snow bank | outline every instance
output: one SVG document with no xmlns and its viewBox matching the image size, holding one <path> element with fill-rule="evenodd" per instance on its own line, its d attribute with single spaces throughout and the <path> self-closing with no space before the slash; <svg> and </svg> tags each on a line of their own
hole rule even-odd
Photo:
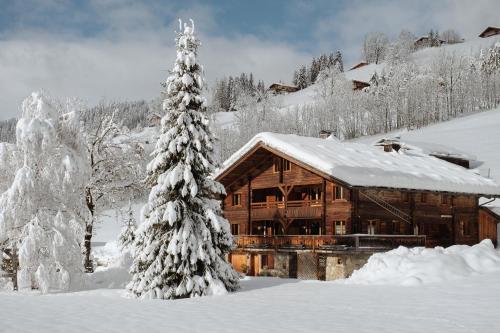
<svg viewBox="0 0 500 333">
<path fill-rule="evenodd" d="M 457 245 L 446 248 L 438 247 L 430 249 L 421 247 L 415 248 L 402 247 L 383 253 L 378 253 L 371 256 L 366 264 L 360 269 L 355 271 L 350 278 L 341 282 L 348 284 L 381 284 L 411 286 L 449 281 L 500 270 L 500 251 L 495 249 L 490 239 L 473 246 Z"/>
</svg>

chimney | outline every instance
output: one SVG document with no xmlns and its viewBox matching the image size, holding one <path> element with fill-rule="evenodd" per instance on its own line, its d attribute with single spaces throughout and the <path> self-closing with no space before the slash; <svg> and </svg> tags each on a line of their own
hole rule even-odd
<svg viewBox="0 0 500 333">
<path fill-rule="evenodd" d="M 319 134 L 319 136 L 321 139 L 325 139 L 331 136 L 333 132 L 334 131 L 326 130 L 321 130 Z"/>
</svg>

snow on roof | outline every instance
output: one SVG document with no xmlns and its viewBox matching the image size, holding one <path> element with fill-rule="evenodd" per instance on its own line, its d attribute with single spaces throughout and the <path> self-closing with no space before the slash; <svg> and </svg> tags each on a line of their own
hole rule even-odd
<svg viewBox="0 0 500 333">
<path fill-rule="evenodd" d="M 277 150 L 290 157 L 334 178 L 344 182 L 352 186 L 398 188 L 476 194 L 488 196 L 500 196 L 500 187 L 492 180 L 481 176 L 469 170 L 425 154 L 407 154 L 403 152 L 385 152 L 373 146 L 357 143 L 338 142 L 334 140 L 306 137 L 289 134 L 280 134 L 265 132 L 258 134 L 228 159 L 224 163 L 222 168 L 217 172 L 216 177 L 220 176 L 232 165 L 258 144 Z"/>
<path fill-rule="evenodd" d="M 353 81 L 357 81 L 369 83 L 369 82 L 375 73 L 380 74 L 385 65 L 386 64 L 374 64 L 372 63 L 352 70 L 350 70 L 344 73 L 346 78 L 347 79 Z"/>
<path fill-rule="evenodd" d="M 394 138 L 385 138 L 378 141 L 377 140 L 377 144 L 381 144 L 385 141 L 389 141 L 393 142 L 398 143 L 405 149 L 418 151 L 421 153 L 428 155 L 456 158 L 471 161 L 477 161 L 477 157 L 473 155 L 452 147 L 440 144 L 434 143 L 415 141 L 407 140 L 403 140 L 398 137 Z"/>
</svg>

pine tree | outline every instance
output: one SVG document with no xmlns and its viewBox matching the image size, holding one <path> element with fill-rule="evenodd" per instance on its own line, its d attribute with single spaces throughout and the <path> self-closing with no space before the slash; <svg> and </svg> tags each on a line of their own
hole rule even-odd
<svg viewBox="0 0 500 333">
<path fill-rule="evenodd" d="M 186 23 L 176 37 L 177 55 L 174 67 L 165 84 L 166 96 L 164 103 L 165 116 L 162 120 L 161 134 L 156 146 L 153 159 L 148 166 L 148 182 L 152 187 L 145 210 L 145 219 L 138 230 L 135 246 L 135 258 L 131 270 L 133 277 L 127 288 L 137 297 L 147 298 L 174 299 L 224 293 L 238 288 L 238 275 L 225 258 L 233 244 L 228 221 L 223 218 L 219 198 L 225 194 L 223 186 L 209 177 L 214 169 L 214 137 L 209 127 L 209 121 L 205 114 L 206 102 L 201 94 L 204 83 L 201 66 L 197 62 L 198 48 L 200 44 L 194 33 L 194 23 L 189 27 Z"/>
<path fill-rule="evenodd" d="M 132 205 L 130 201 L 127 212 L 127 217 L 118 239 L 119 245 L 122 251 L 128 250 L 132 247 L 135 240 L 136 222 L 135 217 L 134 219 Z"/>
<path fill-rule="evenodd" d="M 337 69 L 340 72 L 344 72 L 344 69 L 342 55 L 340 51 L 341 50 L 337 50 L 335 54 L 334 61 L 334 65 Z"/>
</svg>

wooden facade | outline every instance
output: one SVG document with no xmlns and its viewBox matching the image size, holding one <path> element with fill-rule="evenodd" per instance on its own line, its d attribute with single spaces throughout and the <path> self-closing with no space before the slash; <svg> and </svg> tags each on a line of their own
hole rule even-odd
<svg viewBox="0 0 500 333">
<path fill-rule="evenodd" d="M 352 80 L 353 88 L 353 90 L 361 90 L 365 88 L 370 86 L 371 85 L 367 82 L 360 81 L 356 80 Z"/>
<path fill-rule="evenodd" d="M 276 94 L 290 93 L 295 92 L 300 90 L 300 88 L 293 86 L 276 83 L 273 83 L 269 88 L 269 90 Z"/>
<path fill-rule="evenodd" d="M 496 246 L 498 245 L 498 226 L 500 223 L 500 215 L 494 212 L 488 207 L 480 207 L 479 214 L 479 239 L 491 239 Z"/>
<path fill-rule="evenodd" d="M 257 270 L 270 264 L 249 262 L 245 254 L 250 254 L 250 261 L 263 259 L 254 259 L 256 252 L 264 256 L 265 260 L 271 260 L 278 251 L 358 251 L 362 250 L 371 251 L 393 248 L 400 245 L 411 246 L 449 246 L 455 244 L 473 245 L 485 238 L 492 238 L 492 223 L 485 222 L 489 229 L 480 229 L 478 196 L 455 193 L 393 189 L 353 187 L 266 146 L 259 144 L 217 178 L 226 188 L 227 195 L 223 202 L 224 215 L 229 221 L 238 247 L 233 253 L 231 259 L 236 268 L 251 266 L 250 274 L 258 274 Z"/>
</svg>

